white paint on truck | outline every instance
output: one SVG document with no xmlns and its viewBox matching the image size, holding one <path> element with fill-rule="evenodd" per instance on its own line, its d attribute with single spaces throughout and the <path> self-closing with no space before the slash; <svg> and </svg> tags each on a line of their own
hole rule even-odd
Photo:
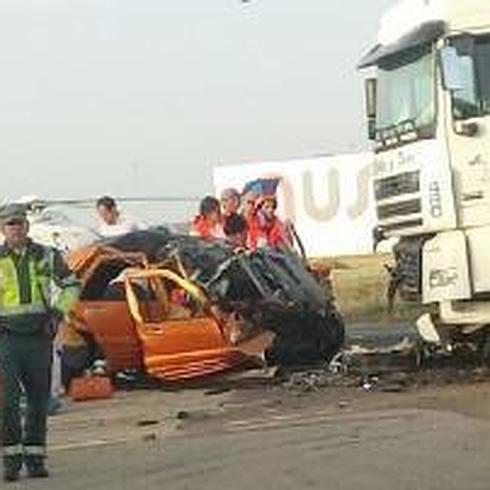
<svg viewBox="0 0 490 490">
<path fill-rule="evenodd" d="M 374 152 L 374 189 L 378 227 L 387 236 L 401 238 L 397 250 L 397 275 L 402 292 L 427 304 L 439 304 L 438 322 L 443 325 L 470 327 L 484 327 L 490 323 L 490 0 L 401 0 L 382 17 L 377 43 L 360 62 L 360 68 L 376 68 L 376 78 L 367 80 L 367 102 L 369 125 Z"/>
</svg>

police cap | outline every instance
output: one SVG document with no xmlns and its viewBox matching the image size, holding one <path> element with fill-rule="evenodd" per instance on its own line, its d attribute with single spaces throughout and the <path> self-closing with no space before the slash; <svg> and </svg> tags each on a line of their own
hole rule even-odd
<svg viewBox="0 0 490 490">
<path fill-rule="evenodd" d="M 1 207 L 0 210 L 0 225 L 4 225 L 10 222 L 16 221 L 19 222 L 24 222 L 27 220 L 27 216 L 25 206 L 17 204 L 8 204 Z"/>
</svg>

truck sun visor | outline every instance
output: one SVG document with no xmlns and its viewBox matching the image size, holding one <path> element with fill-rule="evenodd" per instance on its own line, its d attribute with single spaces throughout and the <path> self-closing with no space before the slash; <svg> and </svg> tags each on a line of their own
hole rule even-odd
<svg viewBox="0 0 490 490">
<path fill-rule="evenodd" d="M 358 65 L 358 69 L 362 69 L 377 65 L 383 60 L 395 54 L 406 50 L 412 48 L 433 42 L 440 37 L 444 35 L 447 29 L 447 24 L 443 21 L 431 21 L 422 25 L 411 31 L 392 44 L 384 45 L 379 44 L 372 48 L 361 60 Z"/>
</svg>

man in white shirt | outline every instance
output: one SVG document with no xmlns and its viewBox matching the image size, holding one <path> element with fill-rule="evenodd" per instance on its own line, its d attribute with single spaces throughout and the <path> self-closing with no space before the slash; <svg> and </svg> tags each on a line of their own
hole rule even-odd
<svg viewBox="0 0 490 490">
<path fill-rule="evenodd" d="M 122 235 L 135 231 L 137 231 L 143 228 L 136 222 L 129 219 L 119 212 L 115 199 L 109 196 L 103 196 L 97 200 L 96 209 L 101 222 L 98 232 L 102 236 L 106 238 Z"/>
</svg>

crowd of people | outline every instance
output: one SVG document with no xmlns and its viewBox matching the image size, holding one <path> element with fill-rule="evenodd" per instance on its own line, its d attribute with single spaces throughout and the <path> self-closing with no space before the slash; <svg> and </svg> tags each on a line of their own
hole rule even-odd
<svg viewBox="0 0 490 490">
<path fill-rule="evenodd" d="M 191 228 L 191 234 L 207 240 L 224 239 L 236 248 L 253 249 L 264 246 L 275 247 L 292 247 L 293 243 L 291 225 L 279 218 L 277 214 L 277 198 L 275 194 L 265 195 L 260 195 L 251 190 L 241 193 L 233 188 L 228 188 L 221 193 L 220 200 L 212 196 L 207 196 L 201 201 L 198 214 L 193 221 Z"/>
<path fill-rule="evenodd" d="M 206 196 L 200 201 L 198 213 L 190 224 L 190 234 L 208 240 L 225 240 L 235 248 L 252 249 L 265 246 L 274 247 L 292 247 L 293 243 L 292 225 L 280 219 L 277 214 L 278 201 L 275 193 L 263 194 L 253 190 L 246 190 L 241 193 L 236 189 L 228 188 L 221 193 L 220 199 L 213 196 Z M 109 196 L 103 196 L 97 200 L 96 207 L 101 223 L 99 229 L 100 236 L 111 237 L 146 228 L 143 224 L 129 218 L 121 213 L 118 208 L 115 199 Z"/>
</svg>

